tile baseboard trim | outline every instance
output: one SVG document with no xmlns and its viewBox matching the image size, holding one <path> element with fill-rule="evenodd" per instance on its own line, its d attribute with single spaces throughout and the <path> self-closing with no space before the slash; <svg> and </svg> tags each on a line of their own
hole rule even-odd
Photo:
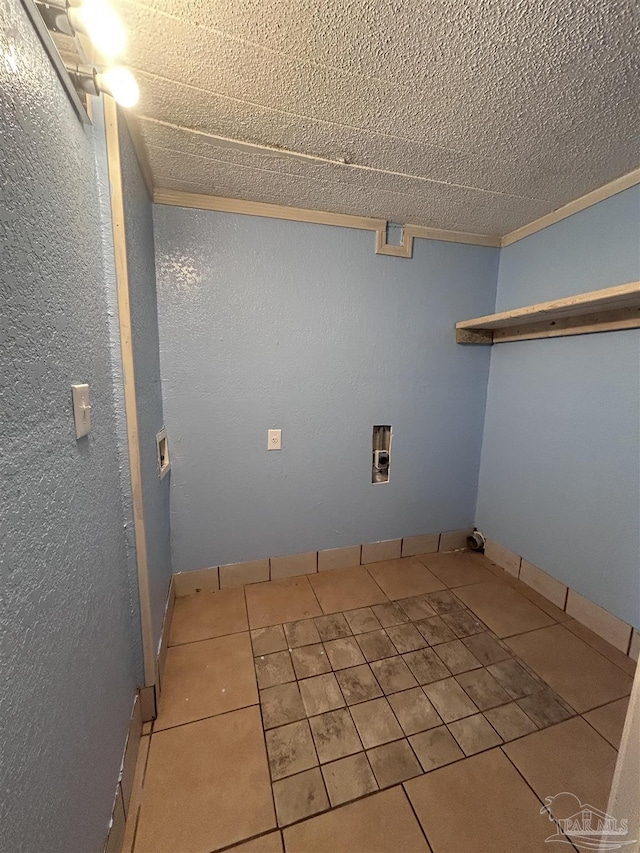
<svg viewBox="0 0 640 853">
<path fill-rule="evenodd" d="M 155 665 L 155 683 L 138 688 L 134 700 L 132 712 L 128 728 L 109 828 L 102 853 L 121 853 L 131 805 L 134 798 L 134 790 L 137 784 L 135 778 L 141 740 L 145 728 L 157 715 L 157 703 L 160 695 L 176 596 L 175 576 L 172 576 L 169 585 L 161 635 Z"/>
<path fill-rule="evenodd" d="M 210 592 L 235 586 L 277 580 L 284 577 L 301 576 L 341 568 L 346 568 L 421 554 L 466 549 L 467 538 L 472 532 L 471 528 L 457 530 L 415 535 L 397 539 L 379 541 L 297 554 L 283 555 L 177 573 L 172 576 L 172 591 L 176 598 L 200 592 Z M 170 629 L 170 611 L 168 602 L 162 642 Z M 159 679 L 161 686 L 164 663 L 163 646 L 161 642 L 159 661 L 161 660 Z"/>
<path fill-rule="evenodd" d="M 134 787 L 134 778 L 137 762 L 143 724 L 142 715 L 142 704 L 139 693 L 136 693 L 127 732 L 118 780 L 116 787 L 111 817 L 103 849 L 104 853 L 120 853 L 124 837 L 125 825 L 127 820 Z"/>
<path fill-rule="evenodd" d="M 605 641 L 616 650 L 633 660 L 637 660 L 640 647 L 640 632 L 634 627 L 561 582 L 552 575 L 536 566 L 524 558 L 494 540 L 486 539 L 485 556 L 502 569 L 542 596 L 549 602 L 563 611 L 571 618 Z"/>
</svg>

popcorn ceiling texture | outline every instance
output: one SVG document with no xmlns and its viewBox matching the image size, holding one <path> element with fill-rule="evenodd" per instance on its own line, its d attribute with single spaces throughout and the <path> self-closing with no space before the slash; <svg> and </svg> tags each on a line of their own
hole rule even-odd
<svg viewBox="0 0 640 853">
<path fill-rule="evenodd" d="M 125 737 L 140 668 L 127 572 L 110 354 L 109 326 L 93 136 L 79 122 L 21 6 L 14 0 L 1 0 L 0 5 L 0 295 L 0 398 L 2 410 L 2 445 L 0 513 L 0 563 L 2 567 L 0 718 L 0 821 L 3 850 L 59 852 L 101 850 L 108 827 Z M 75 441 L 70 384 L 85 381 L 90 384 L 93 428 L 88 438 Z"/>
<path fill-rule="evenodd" d="M 268 0 L 116 0 L 130 34 L 126 62 L 135 70 L 142 91 L 137 111 L 157 186 L 385 218 L 394 221 L 489 234 L 504 234 L 640 166 L 640 102 L 637 97 L 640 74 L 632 49 L 640 29 L 640 8 L 634 0 L 580 0 L 497 2 L 446 0 L 438 4 L 382 0 L 311 0 L 305 3 Z M 347 164 L 307 161 L 223 147 L 202 133 L 310 154 Z"/>
</svg>

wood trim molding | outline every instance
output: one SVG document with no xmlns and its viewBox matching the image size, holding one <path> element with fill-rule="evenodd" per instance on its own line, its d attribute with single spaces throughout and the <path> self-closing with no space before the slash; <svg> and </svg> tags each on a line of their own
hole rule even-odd
<svg viewBox="0 0 640 853">
<path fill-rule="evenodd" d="M 155 682 L 155 663 L 149 582 L 147 545 L 142 486 L 141 465 L 133 351 L 128 268 L 121 163 L 118 128 L 118 108 L 112 97 L 104 95 L 106 140 L 116 277 L 125 405 L 130 466 L 138 583 L 139 591 L 145 685 L 152 686 Z"/>
<path fill-rule="evenodd" d="M 169 189 L 155 188 L 153 199 L 154 203 L 205 210 L 240 214 L 325 225 L 331 225 L 356 229 L 378 231 L 386 228 L 386 220 L 292 207 L 202 194 L 190 193 Z"/>
<path fill-rule="evenodd" d="M 410 224 L 405 227 L 405 231 L 415 238 L 435 240 L 473 245 L 492 247 L 498 248 L 501 247 L 501 239 L 499 236 L 478 234 L 470 232 L 464 232 L 452 231 Z"/>
<path fill-rule="evenodd" d="M 568 203 L 530 223 L 503 236 L 500 245 L 506 247 L 568 217 L 640 183 L 640 168 L 639 168 L 608 183 Z"/>
<path fill-rule="evenodd" d="M 408 232 L 407 228 L 403 228 L 402 241 L 400 245 L 387 244 L 387 227 L 385 223 L 385 228 L 376 232 L 376 239 L 375 250 L 376 254 L 382 254 L 396 257 L 411 258 L 413 250 L 413 244 L 414 236 Z"/>
<path fill-rule="evenodd" d="M 145 143 L 140 132 L 139 123 L 135 115 L 128 111 L 123 109 L 122 113 L 129 133 L 139 166 L 147 191 L 150 200 L 153 200 L 154 192 L 154 186 L 152 173 L 147 154 Z"/>
<path fill-rule="evenodd" d="M 414 238 L 419 238 L 493 247 L 500 247 L 501 241 L 499 236 L 450 231 L 408 224 L 403 227 L 403 246 L 391 246 L 386 243 L 387 221 L 382 219 L 344 214 L 256 202 L 239 199 L 192 193 L 156 187 L 153 196 L 153 203 L 205 210 L 241 214 L 372 231 L 376 234 L 376 253 L 402 257 L 410 257 Z"/>
</svg>

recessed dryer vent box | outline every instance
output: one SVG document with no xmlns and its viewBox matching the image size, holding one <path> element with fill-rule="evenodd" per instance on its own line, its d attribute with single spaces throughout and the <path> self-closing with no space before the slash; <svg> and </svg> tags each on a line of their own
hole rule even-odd
<svg viewBox="0 0 640 853">
<path fill-rule="evenodd" d="M 168 441 L 166 428 L 164 428 L 156 435 L 158 468 L 160 479 L 163 479 L 170 469 L 170 462 Z"/>
<path fill-rule="evenodd" d="M 390 459 L 392 436 L 392 427 L 389 425 L 374 425 L 372 439 L 372 484 L 388 482 L 390 473 Z"/>
</svg>

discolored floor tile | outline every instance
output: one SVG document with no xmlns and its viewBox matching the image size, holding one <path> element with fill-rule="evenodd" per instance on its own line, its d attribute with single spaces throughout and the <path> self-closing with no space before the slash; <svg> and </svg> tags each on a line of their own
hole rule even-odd
<svg viewBox="0 0 640 853">
<path fill-rule="evenodd" d="M 345 709 L 339 709 L 313 717 L 309 721 L 318 756 L 320 763 L 326 763 L 352 754 L 362 750 L 362 746 L 349 711 Z"/>
<path fill-rule="evenodd" d="M 356 666 L 365 662 L 364 657 L 356 640 L 352 637 L 348 637 L 325 642 L 325 648 L 330 662 L 333 669 L 337 670 Z"/>
<path fill-rule="evenodd" d="M 411 736 L 409 740 L 417 756 L 424 771 L 428 772 L 442 766 L 463 758 L 464 754 L 445 725 Z"/>
<path fill-rule="evenodd" d="M 492 582 L 480 583 L 458 589 L 456 593 L 483 623 L 499 637 L 505 637 L 556 624 L 553 619 L 514 589 L 509 584 L 493 580 Z"/>
<path fill-rule="evenodd" d="M 302 679 L 328 672 L 332 669 L 323 645 L 321 643 L 312 645 L 304 646 L 292 649 L 291 656 L 297 679 Z"/>
<path fill-rule="evenodd" d="M 544 843 L 553 830 L 546 815 L 540 813 L 539 801 L 500 749 L 493 749 L 410 781 L 404 786 L 435 853 L 541 853 L 550 847 L 559 846 Z"/>
<path fill-rule="evenodd" d="M 325 641 L 351 636 L 351 631 L 348 624 L 343 615 L 339 613 L 315 618 L 315 623 L 322 640 Z"/>
<path fill-rule="evenodd" d="M 309 579 L 324 613 L 330 613 L 364 607 L 384 602 L 386 598 L 383 592 L 363 565 L 353 567 L 324 571 L 311 576 Z"/>
<path fill-rule="evenodd" d="M 251 640 L 253 648 L 253 653 L 256 657 L 288 649 L 287 640 L 281 625 L 276 625 L 251 631 Z"/>
<path fill-rule="evenodd" d="M 298 682 L 304 707 L 308 716 L 312 716 L 344 706 L 345 702 L 334 673 L 328 673 L 302 680 Z"/>
<path fill-rule="evenodd" d="M 378 785 L 381 789 L 395 785 L 421 774 L 422 770 L 408 741 L 403 739 L 371 749 L 366 753 L 374 773 Z"/>
<path fill-rule="evenodd" d="M 550 690 L 544 690 L 518 700 L 518 704 L 527 715 L 540 729 L 563 721 L 574 716 L 574 712 L 570 709 Z"/>
<path fill-rule="evenodd" d="M 370 662 L 387 657 L 395 656 L 397 652 L 394 646 L 384 630 L 380 630 L 357 635 L 357 640 L 366 660 Z"/>
<path fill-rule="evenodd" d="M 536 726 L 533 722 L 514 701 L 508 704 L 499 706 L 485 711 L 485 716 L 500 735 L 505 742 L 536 731 Z"/>
<path fill-rule="evenodd" d="M 365 664 L 356 667 L 338 671 L 335 676 L 339 684 L 345 699 L 348 705 L 355 704 L 382 696 L 382 691 L 369 666 Z"/>
<path fill-rule="evenodd" d="M 308 721 L 304 720 L 266 731 L 265 736 L 269 763 L 272 779 L 275 780 L 298 773 L 318 764 L 318 761 Z"/>
<path fill-rule="evenodd" d="M 291 657 L 289 651 L 282 651 L 271 654 L 262 656 L 255 659 L 255 666 L 258 686 L 262 689 L 295 680 L 295 675 L 291 661 Z"/>
<path fill-rule="evenodd" d="M 170 646 L 208 639 L 248 630 L 247 614 L 243 588 L 233 588 L 210 592 L 202 592 L 176 598 L 171 626 Z"/>
<path fill-rule="evenodd" d="M 430 849 L 402 789 L 398 786 L 370 796 L 300 823 L 284 831 L 287 853 L 364 853 L 388 853 L 395 851 L 406 853 L 429 853 Z"/>
<path fill-rule="evenodd" d="M 453 588 L 465 586 L 485 581 L 492 581 L 496 579 L 482 563 L 482 557 L 467 551 L 458 552 L 438 553 L 422 555 L 421 560 L 443 583 L 446 587 Z"/>
<path fill-rule="evenodd" d="M 435 646 L 434 650 L 452 673 L 456 674 L 480 668 L 481 664 L 466 647 L 458 640 Z"/>
<path fill-rule="evenodd" d="M 501 738 L 481 713 L 448 724 L 450 731 L 466 755 L 471 755 L 498 745 L 503 742 Z"/>
<path fill-rule="evenodd" d="M 403 599 L 398 600 L 397 603 L 412 621 L 415 621 L 436 615 L 436 611 L 430 606 L 424 594 Z"/>
<path fill-rule="evenodd" d="M 510 702 L 510 697 L 495 678 L 485 668 L 466 672 L 458 675 L 456 679 L 480 710 L 484 710 Z"/>
<path fill-rule="evenodd" d="M 332 808 L 377 790 L 378 786 L 364 751 L 354 755 L 323 765 L 321 769 L 325 782 Z"/>
<path fill-rule="evenodd" d="M 580 713 L 630 694 L 632 683 L 632 678 L 578 637 L 561 625 L 554 626 L 509 639 L 508 644 L 524 662 L 566 701 Z"/>
<path fill-rule="evenodd" d="M 365 607 L 343 613 L 353 634 L 365 633 L 379 629 L 381 626 L 371 607 Z"/>
<path fill-rule="evenodd" d="M 441 589 L 445 586 L 421 561 L 415 558 L 403 558 L 368 565 L 367 569 L 389 599 L 393 600 L 402 599 Z"/>
<path fill-rule="evenodd" d="M 277 781 L 273 785 L 273 794 L 277 816 L 278 825 L 283 827 L 324 811 L 330 807 L 320 770 L 316 767 L 298 775 Z"/>
<path fill-rule="evenodd" d="M 403 625 L 393 626 L 386 629 L 387 634 L 400 654 L 416 650 L 426 646 L 427 642 L 413 624 L 405 624 Z"/>
<path fill-rule="evenodd" d="M 351 706 L 350 710 L 365 749 L 373 747 L 402 737 L 403 733 L 386 699 L 382 698 Z"/>
<path fill-rule="evenodd" d="M 485 632 L 487 627 L 481 622 L 468 610 L 456 610 L 442 615 L 443 621 L 458 638 L 462 638 Z"/>
<path fill-rule="evenodd" d="M 380 625 L 385 628 L 391 626 L 409 622 L 409 618 L 399 606 L 394 602 L 389 602 L 378 605 L 371 608 L 373 613 L 379 621 Z"/>
<path fill-rule="evenodd" d="M 513 652 L 500 641 L 493 637 L 487 632 L 477 634 L 462 638 L 463 643 L 480 662 L 484 666 L 486 666 L 506 660 L 513 656 Z"/>
<path fill-rule="evenodd" d="M 627 713 L 629 701 L 628 696 L 584 714 L 584 718 L 615 748 L 619 748 L 621 738 Z"/>
<path fill-rule="evenodd" d="M 449 670 L 438 656 L 433 649 L 427 648 L 408 653 L 402 656 L 419 684 L 423 685 L 446 678 L 450 675 Z"/>
<path fill-rule="evenodd" d="M 415 626 L 422 635 L 428 644 L 434 645 L 455 640 L 456 636 L 444 622 L 440 616 L 421 620 L 415 623 Z"/>
<path fill-rule="evenodd" d="M 137 827 L 135 850 L 139 853 L 219 849 L 275 828 L 275 818 L 259 709 L 254 706 L 156 733 L 152 736 Z"/>
<path fill-rule="evenodd" d="M 392 658 L 388 658 L 371 663 L 371 668 L 378 682 L 382 688 L 385 694 L 395 693 L 418 685 L 416 680 L 402 658 L 398 656 Z"/>
<path fill-rule="evenodd" d="M 460 609 L 464 609 L 465 605 L 459 600 L 455 594 L 448 590 L 443 590 L 425 594 L 425 597 L 436 614 L 448 613 Z"/>
<path fill-rule="evenodd" d="M 268 729 L 280 726 L 303 719 L 306 715 L 299 688 L 297 682 L 292 682 L 265 689 L 260 694 L 260 698 L 264 728 Z"/>
<path fill-rule="evenodd" d="M 410 735 L 441 725 L 441 721 L 437 713 L 421 688 L 418 687 L 389 695 L 388 700 L 405 734 Z"/>
<path fill-rule="evenodd" d="M 518 699 L 539 691 L 544 688 L 544 684 L 535 678 L 516 660 L 510 659 L 487 667 L 488 670 L 502 686 L 513 699 Z"/>
<path fill-rule="evenodd" d="M 254 629 L 313 617 L 321 614 L 321 609 L 306 576 L 297 576 L 248 585 L 245 590 L 250 627 Z M 243 589 L 234 590 L 223 590 L 223 592 L 234 591 L 242 594 Z"/>
<path fill-rule="evenodd" d="M 316 644 L 320 642 L 320 637 L 314 619 L 306 619 L 284 624 L 284 631 L 289 648 L 294 649 L 292 648 L 308 645 Z"/>
<path fill-rule="evenodd" d="M 453 677 L 445 680 L 426 685 L 424 689 L 427 696 L 444 722 L 449 723 L 453 721 L 476 713 L 478 709 Z"/>
<path fill-rule="evenodd" d="M 159 714 L 153 726 L 156 731 L 255 704 L 258 700 L 251 645 L 248 632 L 244 632 L 172 647 L 167 652 L 162 692 L 159 705 Z"/>
</svg>

